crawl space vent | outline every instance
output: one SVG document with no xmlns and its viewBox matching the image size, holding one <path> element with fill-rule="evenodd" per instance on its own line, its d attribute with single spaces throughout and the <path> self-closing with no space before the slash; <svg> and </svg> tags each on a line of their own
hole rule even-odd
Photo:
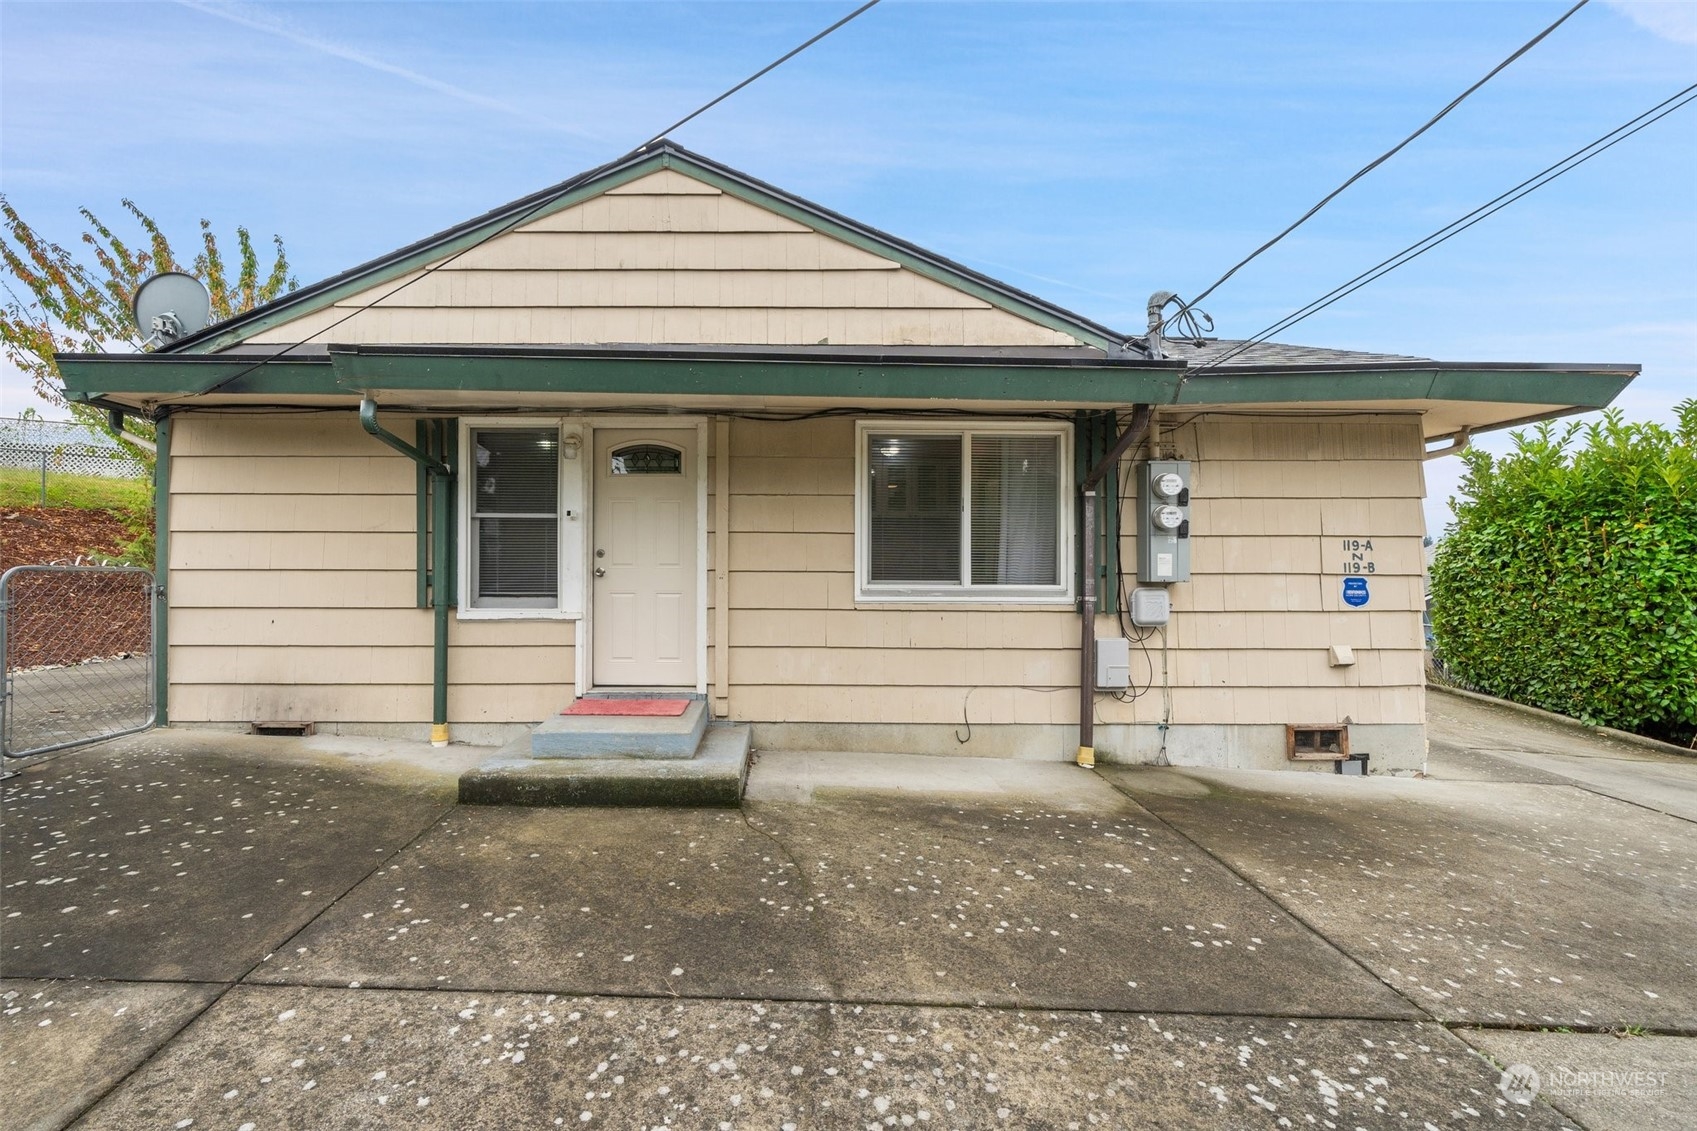
<svg viewBox="0 0 1697 1131">
<path fill-rule="evenodd" d="M 250 724 L 250 734 L 265 736 L 303 737 L 315 735 L 315 722 L 277 721 L 255 721 Z"/>
<path fill-rule="evenodd" d="M 1294 725 L 1287 725 L 1287 757 L 1293 760 L 1314 760 L 1335 761 L 1350 758 L 1348 726 L 1340 724 L 1312 725 Z"/>
</svg>

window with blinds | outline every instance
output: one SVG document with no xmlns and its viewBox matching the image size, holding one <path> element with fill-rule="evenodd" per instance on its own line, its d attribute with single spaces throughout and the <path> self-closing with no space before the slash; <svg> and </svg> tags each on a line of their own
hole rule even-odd
<svg viewBox="0 0 1697 1131">
<path fill-rule="evenodd" d="M 473 457 L 470 514 L 472 530 L 471 563 L 471 604 L 482 608 L 555 608 L 558 604 L 559 569 L 558 554 L 559 441 L 557 427 L 472 429 L 470 449 Z"/>
<path fill-rule="evenodd" d="M 1064 432 L 1050 425 L 1000 426 L 992 429 L 881 426 L 869 423 L 861 427 L 861 594 L 865 597 L 977 596 L 993 600 L 1066 598 Z"/>
</svg>

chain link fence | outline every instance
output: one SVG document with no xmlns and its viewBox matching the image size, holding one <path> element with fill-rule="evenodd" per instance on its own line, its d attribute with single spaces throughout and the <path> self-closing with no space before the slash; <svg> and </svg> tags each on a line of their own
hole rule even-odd
<svg viewBox="0 0 1697 1131">
<path fill-rule="evenodd" d="M 4 692 L 0 699 L 0 754 L 13 758 L 50 752 L 148 729 L 156 717 L 152 660 L 154 585 L 152 574 L 142 568 L 118 566 L 16 566 L 0 574 L 0 652 L 5 658 Z"/>
<path fill-rule="evenodd" d="M 0 418 L 0 468 L 12 471 L 34 472 L 38 476 L 41 506 L 48 505 L 49 484 L 58 477 L 82 476 L 106 479 L 141 480 L 150 474 L 148 466 L 100 432 L 74 422 L 42 420 L 27 418 Z"/>
</svg>

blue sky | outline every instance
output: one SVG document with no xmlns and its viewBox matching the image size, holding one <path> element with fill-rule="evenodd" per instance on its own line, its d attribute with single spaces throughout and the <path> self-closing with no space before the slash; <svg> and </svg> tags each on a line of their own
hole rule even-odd
<svg viewBox="0 0 1697 1131">
<path fill-rule="evenodd" d="M 982 4 L 890 0 L 676 134 L 682 144 L 1127 331 L 1141 328 L 1146 297 L 1159 288 L 1192 295 L 1370 158 L 1399 139 L 1566 8 L 1567 2 Z M 46 234 L 73 241 L 82 204 L 114 220 L 128 195 L 187 245 L 199 218 L 284 237 L 300 281 L 310 282 L 616 156 L 847 11 L 853 4 L 6 3 L 0 3 L 0 190 Z M 1667 418 L 1675 401 L 1697 393 L 1697 106 L 1678 113 L 1433 252 L 1281 336 L 1300 343 L 1471 360 L 1642 362 L 1646 372 L 1619 403 L 1634 418 Z M 1431 131 L 1205 302 L 1223 336 L 1246 336 L 1697 79 L 1697 4 L 1594 2 Z M 1454 459 L 1427 465 L 1434 527 L 1457 480 Z M 2 388 L 7 414 L 32 402 L 10 370 Z"/>
</svg>

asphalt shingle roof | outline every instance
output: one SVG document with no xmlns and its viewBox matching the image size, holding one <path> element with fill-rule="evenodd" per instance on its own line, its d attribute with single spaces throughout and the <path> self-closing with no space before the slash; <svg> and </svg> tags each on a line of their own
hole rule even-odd
<svg viewBox="0 0 1697 1131">
<path fill-rule="evenodd" d="M 1264 341 L 1250 347 L 1221 364 L 1219 368 L 1242 368 L 1284 366 L 1317 366 L 1429 362 L 1434 359 L 1415 356 L 1332 349 Z M 1242 345 L 1242 340 L 1206 338 L 1199 348 L 1193 339 L 1165 339 L 1162 343 L 1163 352 L 1169 360 L 1181 360 L 1193 368 L 1209 365 L 1216 359 Z"/>
</svg>

